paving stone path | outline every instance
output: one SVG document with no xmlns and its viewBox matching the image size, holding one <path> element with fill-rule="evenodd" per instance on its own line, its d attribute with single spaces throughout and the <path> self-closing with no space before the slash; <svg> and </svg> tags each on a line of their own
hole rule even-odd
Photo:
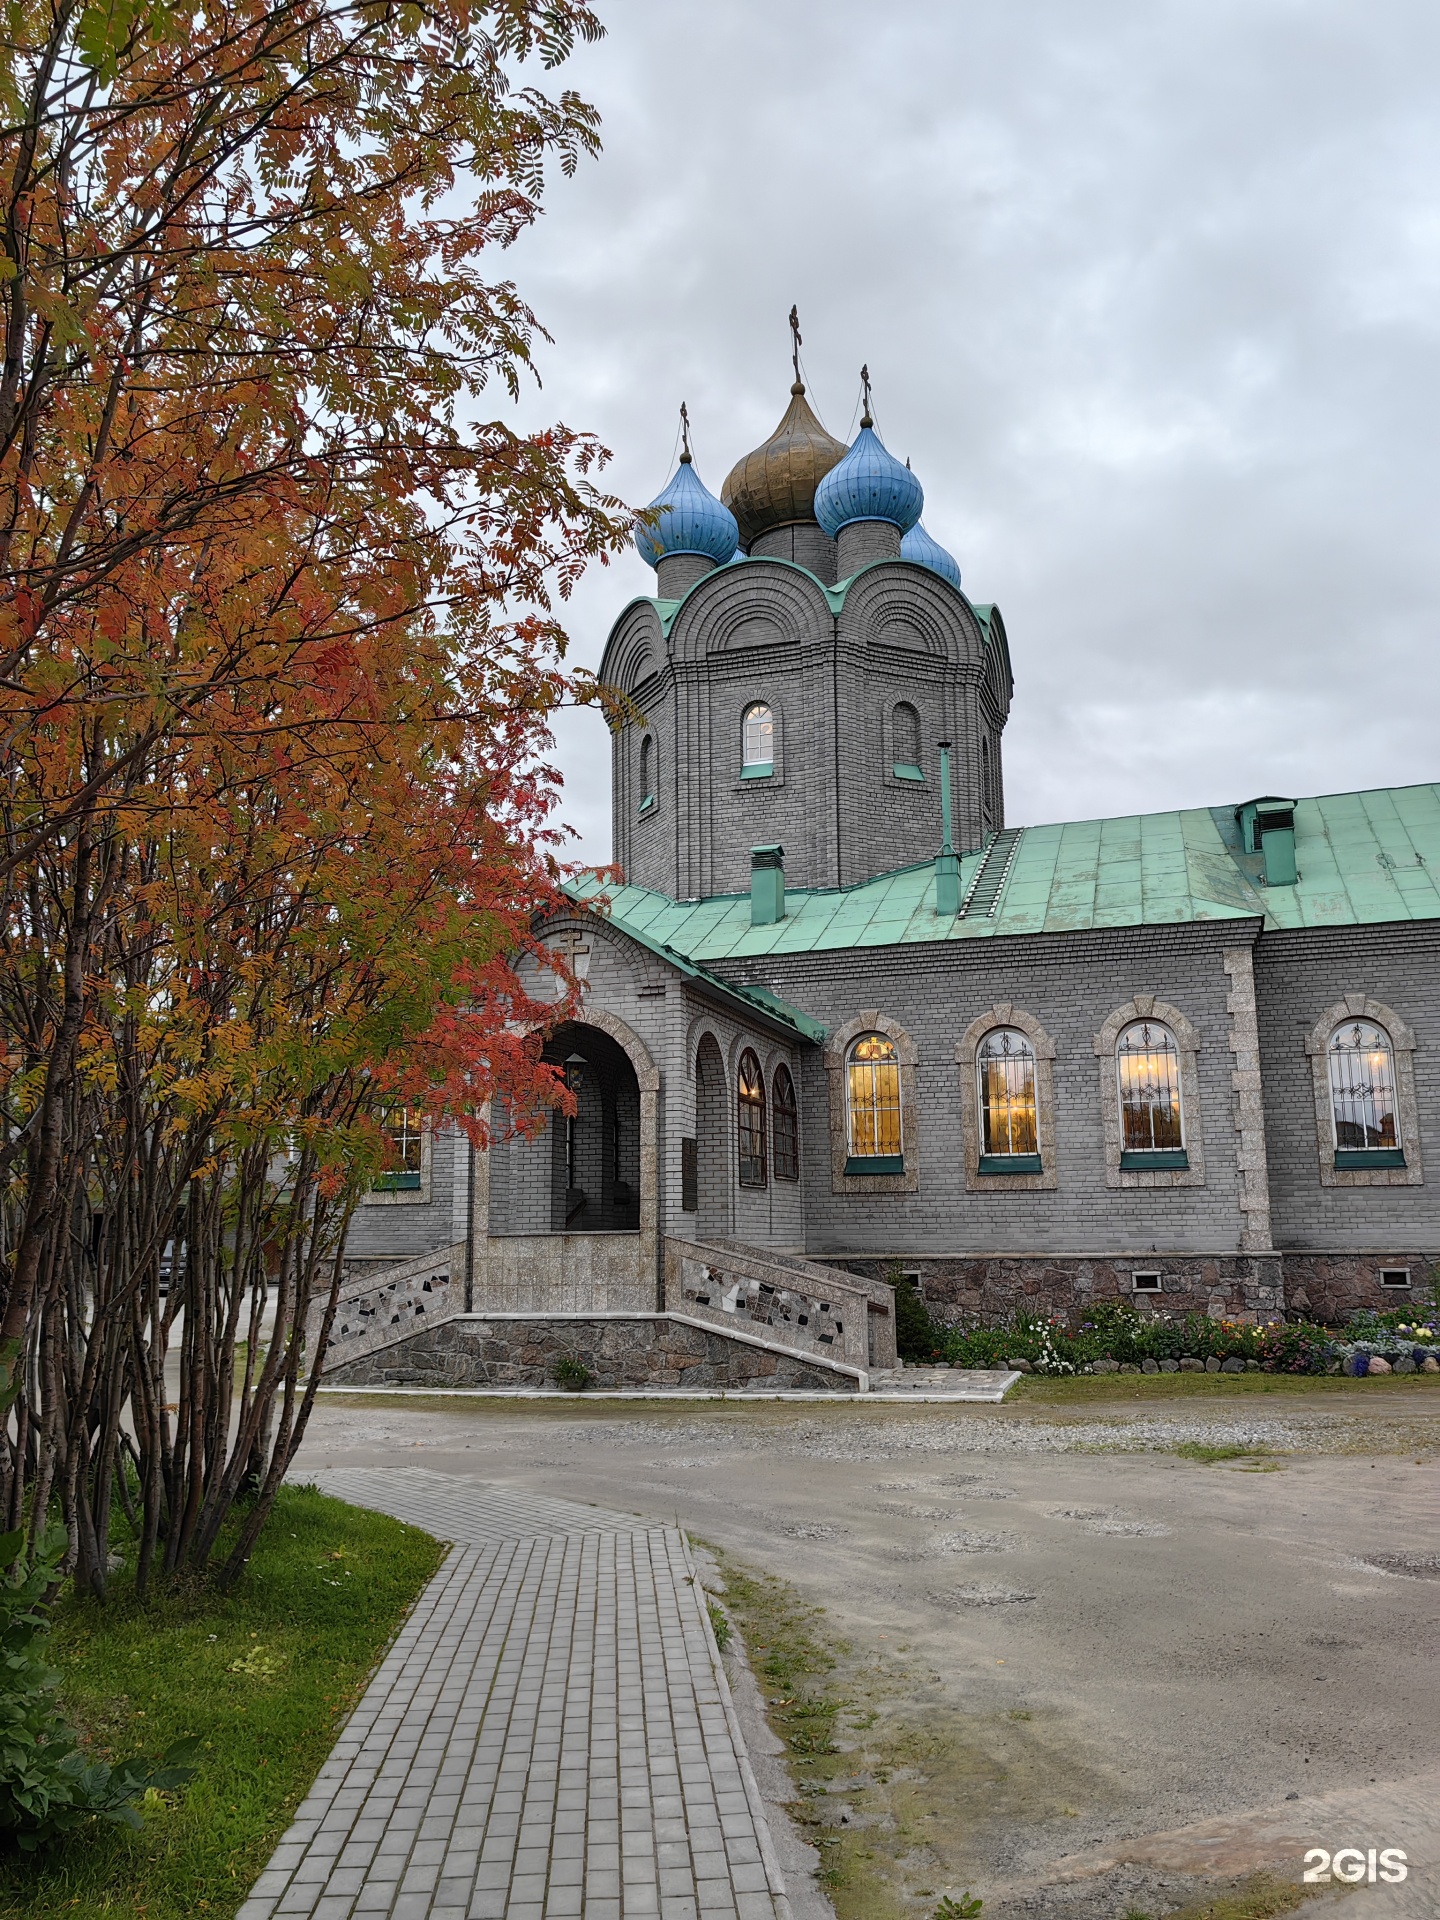
<svg viewBox="0 0 1440 1920">
<path fill-rule="evenodd" d="M 399 1517 L 456 1544 L 387 1655 L 238 1919 L 388 1917 L 392 1920 L 627 1920 L 640 1915 L 666 1920 L 789 1920 L 790 1909 L 688 1548 L 679 1530 L 561 1501 L 509 1495 L 451 1475 L 399 1468 L 334 1470 L 313 1476 L 325 1491 Z"/>
</svg>

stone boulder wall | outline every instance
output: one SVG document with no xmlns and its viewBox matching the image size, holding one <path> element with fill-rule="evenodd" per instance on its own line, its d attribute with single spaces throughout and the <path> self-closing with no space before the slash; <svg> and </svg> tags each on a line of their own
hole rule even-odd
<svg viewBox="0 0 1440 1920">
<path fill-rule="evenodd" d="M 1292 1253 L 1285 1254 L 1286 1304 L 1294 1312 L 1324 1323 L 1344 1323 L 1356 1309 L 1370 1309 L 1376 1311 L 1412 1310 L 1418 1320 L 1425 1316 L 1436 1266 L 1436 1255 L 1412 1251 L 1386 1254 Z M 1385 1270 L 1409 1270 L 1412 1285 L 1407 1289 L 1381 1286 L 1379 1275 Z"/>
<path fill-rule="evenodd" d="M 1173 1317 L 1192 1311 L 1251 1323 L 1281 1318 L 1284 1296 L 1280 1255 L 1180 1255 L 1159 1253 L 1129 1256 L 1053 1256 L 907 1257 L 897 1264 L 920 1275 L 921 1297 L 935 1320 L 952 1324 L 1003 1324 L 1018 1312 L 1078 1321 L 1092 1305 L 1120 1300 Z M 830 1264 L 869 1279 L 884 1279 L 891 1262 L 830 1254 Z M 1135 1270 L 1162 1272 L 1162 1292 L 1136 1295 L 1131 1277 Z"/>
<path fill-rule="evenodd" d="M 324 1370 L 326 1385 L 524 1388 L 554 1388 L 556 1362 L 568 1358 L 588 1370 L 596 1389 L 657 1388 L 700 1390 L 786 1390 L 852 1393 L 858 1390 L 856 1376 L 772 1351 L 714 1330 L 654 1314 L 621 1318 L 508 1318 L 463 1314 L 409 1336 L 384 1350 Z"/>
</svg>

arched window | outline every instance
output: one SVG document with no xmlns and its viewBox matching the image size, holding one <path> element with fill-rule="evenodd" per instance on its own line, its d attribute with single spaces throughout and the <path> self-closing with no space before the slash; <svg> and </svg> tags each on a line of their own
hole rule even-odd
<svg viewBox="0 0 1440 1920">
<path fill-rule="evenodd" d="M 987 1158 L 1018 1156 L 1038 1158 L 1038 1128 L 1035 1051 L 1027 1036 L 1015 1028 L 997 1028 L 986 1035 L 978 1048 L 976 1058 L 981 1129 L 981 1154 Z"/>
<path fill-rule="evenodd" d="M 893 772 L 900 777 L 912 779 L 922 778 L 920 737 L 920 717 L 916 708 L 907 702 L 895 705 L 892 717 Z"/>
<path fill-rule="evenodd" d="M 1117 1041 L 1117 1066 L 1123 1154 L 1176 1153 L 1184 1150 L 1180 1081 L 1180 1058 L 1176 1040 L 1167 1027 L 1153 1020 L 1142 1020 L 1125 1027 Z"/>
<path fill-rule="evenodd" d="M 900 1064 L 895 1044 L 883 1035 L 874 1032 L 860 1036 L 850 1047 L 846 1060 L 847 1143 L 850 1160 L 901 1160 L 902 1147 Z"/>
<path fill-rule="evenodd" d="M 761 702 L 751 704 L 745 711 L 742 726 L 742 772 L 753 776 L 772 771 L 774 760 L 775 722 L 770 705 Z"/>
<path fill-rule="evenodd" d="M 799 1181 L 798 1109 L 794 1084 L 789 1069 L 782 1064 L 776 1067 L 773 1082 L 773 1171 L 777 1180 Z"/>
<path fill-rule="evenodd" d="M 749 1188 L 763 1188 L 767 1184 L 766 1105 L 764 1084 L 758 1059 L 753 1051 L 747 1049 L 742 1053 L 739 1064 L 737 1082 L 739 1185 Z"/>
<path fill-rule="evenodd" d="M 1372 1021 L 1355 1018 L 1337 1028 L 1327 1049 L 1335 1147 L 1338 1153 L 1366 1151 L 1394 1151 L 1402 1147 L 1397 1108 L 1395 1061 L 1391 1040 L 1385 1029 Z"/>
<path fill-rule="evenodd" d="M 645 811 L 655 804 L 655 769 L 656 755 L 654 737 L 647 734 L 641 739 L 640 754 L 640 808 Z"/>
</svg>

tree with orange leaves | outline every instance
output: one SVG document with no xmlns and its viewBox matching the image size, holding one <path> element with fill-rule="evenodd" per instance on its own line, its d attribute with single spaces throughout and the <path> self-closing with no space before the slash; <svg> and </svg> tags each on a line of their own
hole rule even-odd
<svg viewBox="0 0 1440 1920">
<path fill-rule="evenodd" d="M 0 42 L 0 740 L 0 975 L 4 1300 L 0 1347 L 12 1379 L 0 1487 L 11 1525 L 61 1500 L 79 1580 L 102 1587 L 111 1501 L 133 1509 L 144 1575 L 161 1539 L 167 1567 L 206 1562 L 242 1483 L 262 1494 L 227 1568 L 238 1572 L 309 1409 L 300 1332 L 317 1289 L 334 1295 L 345 1223 L 379 1151 L 378 1113 L 397 1098 L 468 1125 L 493 1092 L 532 1124 L 562 1095 L 526 1035 L 538 1019 L 509 964 L 558 886 L 546 722 L 558 702 L 594 693 L 565 669 L 556 598 L 623 541 L 631 519 L 596 483 L 603 449 L 564 426 L 528 437 L 472 417 L 489 382 L 517 393 L 541 329 L 511 282 L 488 278 L 484 261 L 537 218 L 547 165 L 569 171 L 598 144 L 592 108 L 525 82 L 601 30 L 580 0 L 413 5 L 327 0 L 207 0 L 183 10 L 141 0 L 18 0 Z M 183 1339 L 181 1400 L 171 1422 L 163 1366 L 172 1330 Z M 280 1305 L 261 1325 L 267 1283 Z"/>
</svg>

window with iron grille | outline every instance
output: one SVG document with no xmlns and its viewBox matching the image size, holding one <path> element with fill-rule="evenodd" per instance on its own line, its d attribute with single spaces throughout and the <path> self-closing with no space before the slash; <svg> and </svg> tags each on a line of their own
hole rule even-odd
<svg viewBox="0 0 1440 1920">
<path fill-rule="evenodd" d="M 1328 1049 L 1329 1079 L 1336 1151 L 1392 1151 L 1402 1146 L 1397 1109 L 1395 1063 L 1390 1037 L 1382 1027 L 1369 1020 L 1350 1020 L 1335 1031 Z"/>
<path fill-rule="evenodd" d="M 739 1182 L 742 1187 L 763 1188 L 766 1184 L 766 1105 L 764 1084 L 758 1060 L 753 1051 L 747 1049 L 740 1057 L 737 1080 L 737 1091 Z"/>
<path fill-rule="evenodd" d="M 793 1080 L 788 1068 L 782 1064 L 776 1068 L 773 1083 L 773 1171 L 777 1180 L 798 1181 L 800 1173 L 798 1143 L 798 1108 Z"/>
<path fill-rule="evenodd" d="M 1038 1152 L 1038 1139 L 1035 1050 L 1026 1035 L 1016 1029 L 1000 1028 L 986 1035 L 977 1051 L 978 1090 L 982 1133 L 982 1153 L 987 1156 L 1035 1156 Z"/>
<path fill-rule="evenodd" d="M 896 1045 L 880 1033 L 869 1033 L 855 1040 L 848 1053 L 846 1082 L 848 1155 L 853 1159 L 898 1159 L 903 1153 L 902 1136 L 900 1065 Z"/>
<path fill-rule="evenodd" d="M 1180 1056 L 1174 1036 L 1164 1025 L 1148 1019 L 1132 1023 L 1120 1034 L 1117 1046 L 1117 1067 L 1122 1128 L 1122 1146 L 1125 1153 L 1176 1152 L 1185 1148 L 1180 1082 Z"/>
</svg>

